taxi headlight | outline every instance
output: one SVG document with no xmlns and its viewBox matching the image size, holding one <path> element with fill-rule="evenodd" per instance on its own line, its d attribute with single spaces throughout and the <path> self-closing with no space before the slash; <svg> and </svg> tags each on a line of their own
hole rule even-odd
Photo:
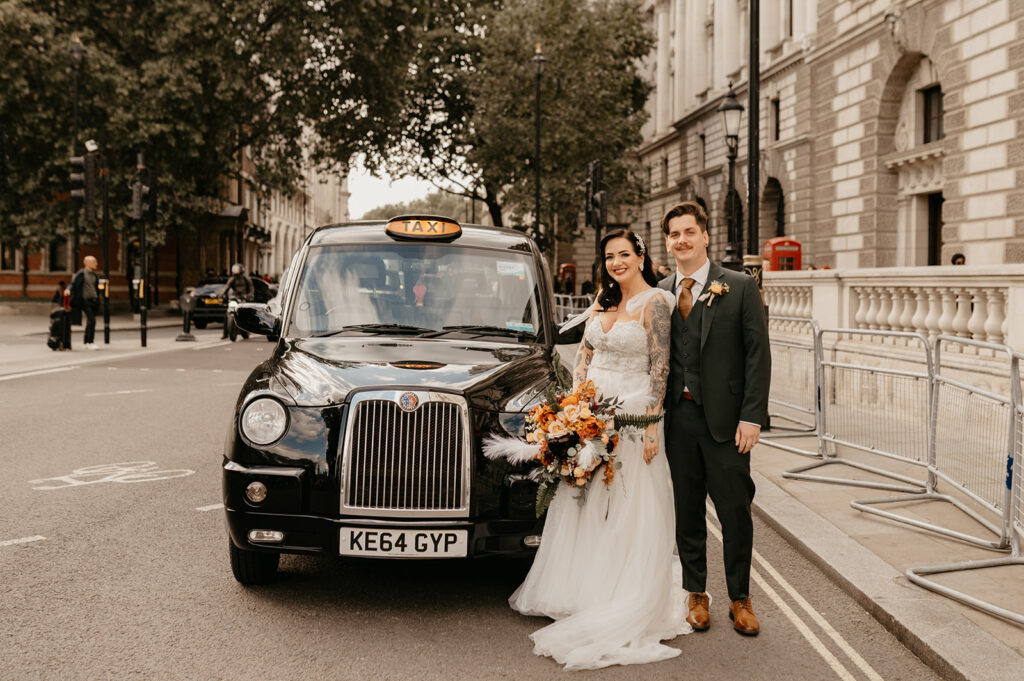
<svg viewBox="0 0 1024 681">
<path fill-rule="evenodd" d="M 261 398 L 253 401 L 245 408 L 241 416 L 240 425 L 243 435 L 255 444 L 264 445 L 271 443 L 279 439 L 285 432 L 287 425 L 287 414 L 281 403 L 276 400 L 268 398 Z"/>
</svg>

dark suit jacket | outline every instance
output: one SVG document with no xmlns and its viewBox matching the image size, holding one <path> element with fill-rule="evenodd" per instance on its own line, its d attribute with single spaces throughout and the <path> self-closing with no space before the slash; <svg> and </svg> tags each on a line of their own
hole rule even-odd
<svg viewBox="0 0 1024 681">
<path fill-rule="evenodd" d="M 712 262 L 702 295 L 708 292 L 711 284 L 716 281 L 727 284 L 730 290 L 702 310 L 700 360 L 702 399 L 707 424 L 712 437 L 719 442 L 733 441 L 739 421 L 766 425 L 771 372 L 771 359 L 767 325 L 762 297 L 753 278 L 744 273 L 727 270 Z M 675 272 L 658 283 L 660 288 L 673 291 L 676 276 Z M 683 380 L 672 371 L 668 381 Z M 694 305 L 708 305 L 706 300 L 694 301 Z M 674 407 L 670 399 L 665 408 L 670 412 Z"/>
</svg>

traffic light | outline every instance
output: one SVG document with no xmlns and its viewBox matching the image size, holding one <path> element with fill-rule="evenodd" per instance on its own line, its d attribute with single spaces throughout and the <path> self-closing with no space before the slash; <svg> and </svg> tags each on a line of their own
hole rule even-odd
<svg viewBox="0 0 1024 681">
<path fill-rule="evenodd" d="M 144 218 L 153 221 L 157 218 L 157 187 L 158 177 L 155 171 L 147 168 L 140 168 L 136 181 L 132 184 L 132 205 L 131 218 L 139 220 Z"/>
<path fill-rule="evenodd" d="M 84 217 L 86 224 L 94 224 L 97 218 L 95 205 L 98 170 L 98 160 L 95 153 L 90 152 L 83 156 L 70 157 L 69 161 L 72 168 L 70 175 L 72 198 L 78 199 L 83 202 Z"/>
</svg>

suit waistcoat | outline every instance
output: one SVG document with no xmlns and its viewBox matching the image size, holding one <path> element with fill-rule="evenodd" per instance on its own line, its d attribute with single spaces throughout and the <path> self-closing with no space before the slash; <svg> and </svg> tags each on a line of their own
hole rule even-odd
<svg viewBox="0 0 1024 681">
<path fill-rule="evenodd" d="M 671 372 L 670 385 L 673 402 L 678 402 L 682 395 L 684 386 L 689 390 L 697 404 L 702 404 L 700 365 L 701 321 L 704 303 L 694 300 L 694 306 L 685 321 L 677 309 L 671 316 L 672 323 L 670 365 Z"/>
</svg>

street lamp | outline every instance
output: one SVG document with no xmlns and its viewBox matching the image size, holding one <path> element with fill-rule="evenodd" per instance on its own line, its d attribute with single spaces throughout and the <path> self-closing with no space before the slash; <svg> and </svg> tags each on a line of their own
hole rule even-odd
<svg viewBox="0 0 1024 681">
<path fill-rule="evenodd" d="M 742 262 L 738 256 L 740 248 L 740 227 L 738 223 L 736 192 L 734 186 L 734 168 L 738 150 L 738 136 L 741 119 L 744 108 L 737 100 L 730 80 L 728 91 L 718 110 L 722 115 L 729 168 L 726 201 L 728 232 L 728 244 L 726 248 L 726 255 L 721 264 L 728 269 L 738 271 L 742 269 Z"/>
<path fill-rule="evenodd" d="M 79 128 L 79 89 L 78 84 L 80 68 L 87 50 L 76 35 L 68 48 L 68 56 L 73 75 L 73 144 L 71 157 L 77 155 Z M 79 259 L 79 223 L 77 209 L 73 218 L 73 255 L 72 272 L 78 267 Z"/>
<path fill-rule="evenodd" d="M 533 64 L 536 75 L 535 106 L 535 195 L 534 230 L 535 239 L 540 237 L 540 220 L 541 170 L 540 159 L 541 117 L 540 99 L 541 93 L 541 78 L 546 60 L 542 53 L 541 44 L 537 42 L 535 54 L 531 60 Z"/>
</svg>

